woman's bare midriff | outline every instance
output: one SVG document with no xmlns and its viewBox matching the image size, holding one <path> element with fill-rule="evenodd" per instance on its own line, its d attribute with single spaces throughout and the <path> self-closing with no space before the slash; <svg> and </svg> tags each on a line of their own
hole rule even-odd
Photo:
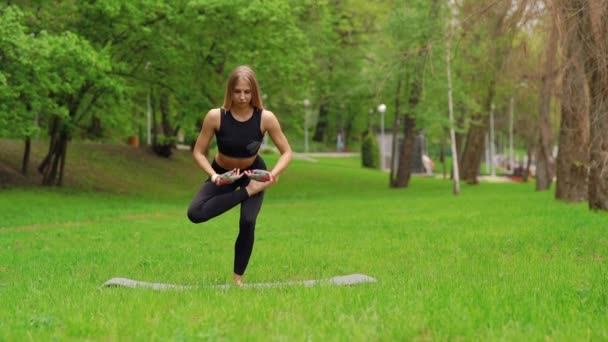
<svg viewBox="0 0 608 342">
<path fill-rule="evenodd" d="M 227 156 L 222 154 L 218 152 L 215 159 L 219 166 L 227 170 L 232 170 L 236 168 L 242 170 L 246 169 L 251 166 L 254 162 L 257 156 L 258 155 L 246 158 L 236 158 Z"/>
</svg>

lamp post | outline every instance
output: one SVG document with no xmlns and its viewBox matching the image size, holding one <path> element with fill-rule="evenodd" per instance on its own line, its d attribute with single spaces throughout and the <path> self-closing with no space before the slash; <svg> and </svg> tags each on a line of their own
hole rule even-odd
<svg viewBox="0 0 608 342">
<path fill-rule="evenodd" d="M 494 111 L 495 107 L 493 103 L 491 104 L 490 119 L 490 135 L 489 139 L 490 153 L 490 164 L 491 176 L 496 176 L 495 164 L 494 163 L 495 155 L 494 134 Z"/>
<path fill-rule="evenodd" d="M 310 104 L 310 103 L 309 99 L 304 99 L 303 104 L 305 108 L 304 115 L 304 130 L 305 146 L 304 144 L 305 149 L 305 153 L 309 153 L 308 138 L 308 108 Z"/>
<path fill-rule="evenodd" d="M 381 121 L 381 141 L 380 145 L 381 151 L 381 169 L 384 170 L 385 168 L 385 161 L 384 163 L 385 157 L 385 148 L 384 139 L 385 141 L 384 132 L 384 115 L 386 111 L 386 107 L 387 108 L 385 104 L 380 104 L 377 109 L 380 113 Z"/>
<path fill-rule="evenodd" d="M 509 157 L 510 173 L 514 175 L 514 166 L 515 164 L 514 159 L 513 140 L 514 110 L 514 100 L 513 96 L 511 96 L 510 101 L 510 106 L 509 127 Z"/>
</svg>

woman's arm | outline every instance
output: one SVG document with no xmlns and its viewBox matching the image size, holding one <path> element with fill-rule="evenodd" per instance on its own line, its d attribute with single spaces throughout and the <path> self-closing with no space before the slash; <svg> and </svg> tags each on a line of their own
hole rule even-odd
<svg viewBox="0 0 608 342">
<path fill-rule="evenodd" d="M 220 109 L 211 109 L 206 115 L 203 122 L 202 127 L 193 150 L 193 157 L 199 166 L 211 177 L 216 173 L 211 166 L 206 156 L 206 153 L 209 147 L 209 144 L 219 126 L 220 118 Z"/>
<path fill-rule="evenodd" d="M 276 179 L 288 166 L 292 158 L 292 151 L 287 139 L 284 134 L 276 117 L 272 112 L 264 110 L 263 117 L 262 116 L 264 129 L 268 132 L 274 144 L 278 149 L 280 153 L 280 156 L 276 164 L 272 169 L 271 172 Z"/>
</svg>

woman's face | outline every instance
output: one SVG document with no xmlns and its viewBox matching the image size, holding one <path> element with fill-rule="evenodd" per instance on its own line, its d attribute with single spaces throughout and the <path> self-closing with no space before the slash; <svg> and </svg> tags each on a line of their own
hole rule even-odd
<svg viewBox="0 0 608 342">
<path fill-rule="evenodd" d="M 249 106 L 252 98 L 251 89 L 249 82 L 245 79 L 240 78 L 237 82 L 232 92 L 232 104 L 240 107 Z"/>
</svg>

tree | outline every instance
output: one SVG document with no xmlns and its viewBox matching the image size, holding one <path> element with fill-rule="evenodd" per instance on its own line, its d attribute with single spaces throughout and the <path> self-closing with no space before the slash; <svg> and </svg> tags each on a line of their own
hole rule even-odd
<svg viewBox="0 0 608 342">
<path fill-rule="evenodd" d="M 25 143 L 21 171 L 24 176 L 28 174 L 32 136 L 39 131 L 39 121 L 44 120 L 44 114 L 57 108 L 48 97 L 49 91 L 53 81 L 44 69 L 45 61 L 44 57 L 47 46 L 44 35 L 38 36 L 29 33 L 23 22 L 24 15 L 18 7 L 10 6 L 1 10 L 0 25 L 0 70 L 0 135 L 23 139 Z"/>
<path fill-rule="evenodd" d="M 32 76 L 34 72 L 34 64 L 32 63 L 31 48 L 32 39 L 27 35 L 26 30 L 22 23 L 23 15 L 17 7 L 10 6 L 1 11 L 0 24 L 0 134 L 4 136 L 11 136 L 25 139 L 25 149 L 22 167 L 22 173 L 27 174 L 29 159 L 30 137 L 36 128 L 30 100 L 31 90 L 35 83 Z"/>
<path fill-rule="evenodd" d="M 586 71 L 590 94 L 590 158 L 589 181 L 589 209 L 608 211 L 608 134 L 608 86 L 608 65 L 606 61 L 608 57 L 608 42 L 605 38 L 608 34 L 608 2 L 596 0 L 588 0 L 580 11 L 584 14 L 577 18 L 583 21 L 584 35 L 582 43 L 585 48 L 584 57 Z"/>
<path fill-rule="evenodd" d="M 453 105 L 452 86 L 451 63 L 451 45 L 453 33 L 454 32 L 453 28 L 454 24 L 453 15 L 451 13 L 448 25 L 448 31 L 446 37 L 446 72 L 448 87 L 448 103 L 449 121 L 450 143 L 452 158 L 453 156 L 452 165 L 454 186 L 453 190 L 455 195 L 460 195 L 460 182 L 458 158 L 459 154 L 457 150 L 454 122 L 454 112 Z M 442 143 L 441 157 L 441 161 L 444 162 L 444 149 Z M 448 9 L 452 12 L 453 5 L 451 1 Z M 444 169 L 444 179 L 445 177 L 445 167 Z"/>
<path fill-rule="evenodd" d="M 499 74 L 510 51 L 514 36 L 522 22 L 528 6 L 528 1 L 523 0 L 515 2 L 507 0 L 489 2 L 465 1 L 462 9 L 463 13 L 479 16 L 480 3 L 483 14 L 479 21 L 464 21 L 464 31 L 468 36 L 472 45 L 467 51 L 467 57 L 475 63 L 480 64 L 486 68 L 486 73 L 479 73 L 479 69 L 474 69 L 473 74 L 469 74 L 470 81 L 477 84 L 478 93 L 471 94 L 475 100 L 475 105 L 471 108 L 474 113 L 471 117 L 469 129 L 467 135 L 461 162 L 462 179 L 471 184 L 477 184 L 484 144 L 484 140 L 489 122 L 489 114 L 496 95 L 496 86 L 499 79 Z"/>
<path fill-rule="evenodd" d="M 373 67 L 378 58 L 378 52 L 384 48 L 375 41 L 380 35 L 380 24 L 387 8 L 387 4 L 360 0 L 323 0 L 313 2 L 302 11 L 300 19 L 313 56 L 311 65 L 306 68 L 310 73 L 308 87 L 305 93 L 310 95 L 317 109 L 313 138 L 314 141 L 329 144 L 334 142 L 333 138 L 339 133 L 343 134 L 347 146 L 360 138 L 360 131 L 368 128 L 368 124 L 364 119 L 368 114 L 368 108 L 377 106 L 371 103 L 375 89 L 371 85 L 377 76 Z"/>
<path fill-rule="evenodd" d="M 557 10 L 553 14 L 558 17 L 563 34 L 561 38 L 561 43 L 564 54 L 564 68 L 562 80 L 561 109 L 561 117 L 558 154 L 556 165 L 556 187 L 555 198 L 571 202 L 579 202 L 587 200 L 588 196 L 589 142 L 589 98 L 585 75 L 582 43 L 584 38 L 583 23 L 584 22 L 582 9 L 586 0 L 557 0 L 554 4 Z"/>
<path fill-rule="evenodd" d="M 54 80 L 54 85 L 50 90 L 50 96 L 57 105 L 58 109 L 52 116 L 49 131 L 50 142 L 48 153 L 37 169 L 43 174 L 43 185 L 62 185 L 68 143 L 72 137 L 73 132 L 90 110 L 99 100 L 102 95 L 117 95 L 120 91 L 120 80 L 115 77 L 111 76 L 112 68 L 109 55 L 106 51 L 97 52 L 87 41 L 72 33 L 67 32 L 58 36 L 49 36 L 47 40 L 48 46 L 48 53 L 45 57 L 47 64 L 43 66 L 47 75 Z"/>
<path fill-rule="evenodd" d="M 405 112 L 401 118 L 404 122 L 403 127 L 403 142 L 399 151 L 398 164 L 395 179 L 391 179 L 390 184 L 391 187 L 407 187 L 411 176 L 412 161 L 414 154 L 415 141 L 417 132 L 416 121 L 416 112 L 418 105 L 422 99 L 423 93 L 425 70 L 427 59 L 430 52 L 431 40 L 439 27 L 438 23 L 441 19 L 441 6 L 438 0 L 434 0 L 426 6 L 422 6 L 418 4 L 421 8 L 418 13 L 424 15 L 425 21 L 419 22 L 419 34 L 415 36 L 414 41 L 410 48 L 416 51 L 410 56 L 405 53 L 403 58 L 410 59 L 405 65 L 412 67 L 409 78 L 409 91 L 407 104 Z M 401 95 L 396 93 L 396 104 L 399 103 L 397 99 Z M 401 116 L 397 111 L 396 116 Z"/>
<path fill-rule="evenodd" d="M 549 33 L 546 49 L 546 55 L 544 65 L 544 70 L 541 79 L 540 93 L 539 124 L 540 131 L 536 162 L 536 190 L 542 191 L 550 188 L 555 173 L 554 168 L 551 125 L 550 123 L 551 101 L 554 85 L 558 70 L 557 66 L 558 32 L 558 24 L 554 17 L 550 18 L 550 35 Z"/>
</svg>

